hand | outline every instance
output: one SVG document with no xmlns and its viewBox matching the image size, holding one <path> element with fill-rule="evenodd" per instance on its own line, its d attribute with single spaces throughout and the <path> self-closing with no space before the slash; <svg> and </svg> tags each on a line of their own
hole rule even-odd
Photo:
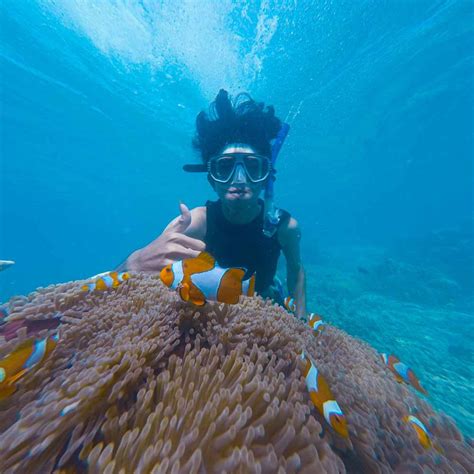
<svg viewBox="0 0 474 474">
<path fill-rule="evenodd" d="M 127 260 L 127 268 L 132 271 L 157 272 L 169 264 L 175 261 L 198 256 L 200 252 L 205 251 L 205 242 L 185 235 L 185 232 L 191 224 L 191 214 L 186 205 L 180 202 L 180 216 L 171 222 L 159 237 L 145 247 L 133 253 Z"/>
</svg>

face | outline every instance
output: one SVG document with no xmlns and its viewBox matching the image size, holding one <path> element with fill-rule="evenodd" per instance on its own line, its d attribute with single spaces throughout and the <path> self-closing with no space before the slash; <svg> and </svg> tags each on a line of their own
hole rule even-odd
<svg viewBox="0 0 474 474">
<path fill-rule="evenodd" d="M 214 189 L 224 204 L 237 208 L 257 206 L 258 198 L 265 186 L 265 182 L 254 183 L 249 179 L 245 170 L 241 164 L 237 164 L 236 168 L 230 180 L 226 183 L 222 183 L 215 181 L 210 177 L 211 183 Z M 230 144 L 223 148 L 220 153 L 222 154 L 239 153 L 253 153 L 258 154 L 255 148 L 246 144 Z"/>
</svg>

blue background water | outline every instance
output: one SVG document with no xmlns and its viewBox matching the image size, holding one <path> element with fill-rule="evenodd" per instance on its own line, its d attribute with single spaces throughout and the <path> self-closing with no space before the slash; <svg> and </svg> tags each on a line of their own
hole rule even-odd
<svg viewBox="0 0 474 474">
<path fill-rule="evenodd" d="M 179 198 L 192 207 L 213 196 L 204 175 L 185 175 L 180 169 L 185 162 L 198 161 L 190 146 L 196 114 L 224 87 L 234 94 L 244 90 L 275 107 L 278 115 L 291 123 L 291 133 L 281 154 L 276 185 L 277 204 L 291 211 L 301 223 L 310 309 L 324 312 L 327 319 L 385 351 L 394 352 L 415 368 L 432 394 L 432 402 L 456 418 L 465 433 L 473 435 L 472 386 L 473 237 L 473 1 L 309 1 L 181 1 L 3 0 L 1 7 L 1 105 L 0 258 L 17 260 L 16 266 L 0 274 L 0 301 L 52 283 L 82 278 L 114 267 L 132 251 L 155 238 L 176 213 Z"/>
</svg>

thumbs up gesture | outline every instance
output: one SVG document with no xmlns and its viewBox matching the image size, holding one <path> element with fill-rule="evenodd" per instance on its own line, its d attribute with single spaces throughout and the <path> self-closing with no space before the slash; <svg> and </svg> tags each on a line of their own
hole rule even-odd
<svg viewBox="0 0 474 474">
<path fill-rule="evenodd" d="M 138 271 L 157 272 L 167 265 L 175 261 L 198 256 L 200 252 L 205 251 L 205 243 L 198 239 L 185 235 L 190 228 L 192 221 L 192 214 L 184 203 L 179 203 L 180 215 L 171 222 L 165 229 L 161 235 L 145 247 L 134 252 L 127 260 L 127 268 L 132 271 Z"/>
</svg>

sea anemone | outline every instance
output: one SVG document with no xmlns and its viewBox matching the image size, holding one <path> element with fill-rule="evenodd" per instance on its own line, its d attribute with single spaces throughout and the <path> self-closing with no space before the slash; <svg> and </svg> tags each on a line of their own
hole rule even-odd
<svg viewBox="0 0 474 474">
<path fill-rule="evenodd" d="M 3 472 L 151 472 L 155 473 L 248 472 L 314 472 L 321 473 L 364 472 L 468 472 L 474 463 L 471 447 L 448 417 L 434 412 L 430 405 L 407 387 L 396 382 L 374 349 L 330 325 L 316 337 L 311 328 L 268 300 L 242 297 L 237 305 L 207 304 L 198 310 L 165 287 L 156 275 L 132 274 L 129 280 L 108 291 L 83 292 L 81 281 L 52 286 L 8 301 L 9 320 L 44 320 L 60 317 L 59 342 L 50 356 L 36 369 L 17 381 L 17 391 L 0 402 L 0 456 Z M 313 358 L 348 420 L 349 440 L 338 437 L 310 401 L 298 356 L 303 350 Z M 415 414 L 428 427 L 443 453 L 421 447 L 414 430 L 402 420 L 408 414 Z M 0 341 L 0 357 L 4 357 L 29 335 L 20 330 L 16 337 Z M 35 337 L 44 337 L 59 330 L 45 326 Z"/>
</svg>

